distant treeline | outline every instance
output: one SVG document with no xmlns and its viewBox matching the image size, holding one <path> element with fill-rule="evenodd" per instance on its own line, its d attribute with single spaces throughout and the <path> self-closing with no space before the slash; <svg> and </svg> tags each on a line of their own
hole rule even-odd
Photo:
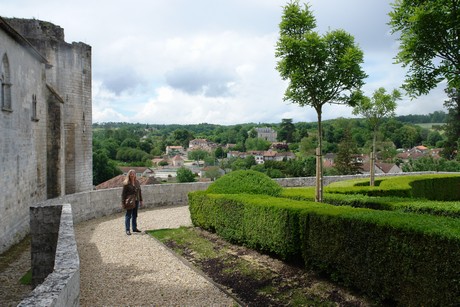
<svg viewBox="0 0 460 307">
<path fill-rule="evenodd" d="M 413 114 L 400 116 L 396 116 L 395 118 L 400 121 L 406 123 L 418 124 L 423 123 L 446 123 L 447 113 L 441 111 L 436 111 L 432 113 L 430 113 L 427 115 L 415 115 Z"/>
<path fill-rule="evenodd" d="M 225 125 L 210 124 L 206 123 L 180 125 L 182 124 L 135 124 L 123 122 L 106 122 L 104 123 L 93 123 L 93 128 L 118 128 L 128 126 L 138 126 L 139 128 L 146 129 L 160 130 L 166 133 L 172 132 L 178 129 L 184 129 L 184 128 L 199 134 L 209 132 Z M 396 116 L 395 119 L 403 123 L 415 124 L 426 123 L 446 123 L 447 114 L 443 111 L 436 111 L 425 115 L 415 114 Z M 259 126 L 275 127 L 279 125 L 279 123 L 247 123 L 245 124 L 241 124 L 229 125 L 225 127 L 242 127 L 246 126 L 248 127 Z M 317 123 L 313 122 L 311 123 L 306 123 L 308 128 L 315 128 Z"/>
</svg>

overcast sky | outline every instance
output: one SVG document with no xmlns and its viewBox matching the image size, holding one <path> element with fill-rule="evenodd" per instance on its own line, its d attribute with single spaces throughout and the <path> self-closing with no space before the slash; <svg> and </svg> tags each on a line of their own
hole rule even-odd
<svg viewBox="0 0 460 307">
<path fill-rule="evenodd" d="M 66 42 L 83 42 L 92 46 L 92 88 L 93 122 L 137 122 L 155 124 L 186 124 L 209 123 L 227 125 L 242 123 L 279 123 L 284 118 L 291 118 L 295 121 L 316 121 L 316 113 L 312 108 L 284 102 L 283 97 L 287 85 L 276 70 L 275 45 L 278 39 L 282 8 L 289 0 L 133 0 L 129 1 L 109 0 L 0 0 L 0 15 L 6 17 L 33 18 L 51 22 L 64 28 Z M 364 69 L 369 76 L 363 89 L 368 96 L 380 86 L 390 91 L 403 83 L 404 71 L 399 65 L 393 64 L 397 49 L 396 35 L 391 35 L 388 24 L 392 0 L 310 0 L 310 4 L 317 21 L 317 31 L 323 34 L 328 30 L 343 29 L 351 34 L 364 52 Z M 426 114 L 443 109 L 444 94 L 441 87 L 426 96 L 413 100 L 406 98 L 398 103 L 397 115 Z M 329 105 L 324 108 L 323 119 L 351 116 L 351 107 Z"/>
</svg>

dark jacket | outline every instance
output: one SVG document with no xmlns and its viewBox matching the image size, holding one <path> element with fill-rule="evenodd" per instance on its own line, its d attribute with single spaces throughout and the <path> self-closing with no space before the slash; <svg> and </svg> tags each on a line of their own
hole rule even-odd
<svg viewBox="0 0 460 307">
<path fill-rule="evenodd" d="M 133 186 L 129 181 L 128 184 L 123 184 L 122 198 L 122 202 L 125 203 L 125 201 L 128 196 L 129 195 L 133 195 L 133 194 L 137 195 L 136 198 L 137 201 L 143 201 L 142 196 L 141 188 L 138 180 L 135 180 L 135 184 Z"/>
</svg>

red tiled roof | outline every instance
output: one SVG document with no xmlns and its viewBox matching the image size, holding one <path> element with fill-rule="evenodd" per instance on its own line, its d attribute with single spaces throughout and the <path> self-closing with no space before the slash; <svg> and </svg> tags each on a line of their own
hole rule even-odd
<svg viewBox="0 0 460 307">
<path fill-rule="evenodd" d="M 150 172 L 154 172 L 148 167 L 119 167 L 125 175 L 129 170 L 133 169 L 136 173 L 143 173 L 147 170 L 150 170 Z"/>
<path fill-rule="evenodd" d="M 420 146 L 416 146 L 416 148 L 422 151 L 424 151 L 428 149 L 428 148 L 422 145 L 418 145 Z"/>
<path fill-rule="evenodd" d="M 391 169 L 392 168 L 396 165 L 392 163 L 376 163 L 377 167 L 379 167 L 383 172 L 387 174 Z"/>
<path fill-rule="evenodd" d="M 123 186 L 123 182 L 127 176 L 122 174 L 117 176 L 102 183 L 96 186 L 96 190 L 114 188 L 121 187 Z M 138 182 L 139 181 L 140 185 L 147 185 L 160 183 L 153 177 L 137 177 Z"/>
</svg>

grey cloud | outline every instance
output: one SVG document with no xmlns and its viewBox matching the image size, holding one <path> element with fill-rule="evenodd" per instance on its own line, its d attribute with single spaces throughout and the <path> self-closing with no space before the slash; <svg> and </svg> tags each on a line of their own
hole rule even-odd
<svg viewBox="0 0 460 307">
<path fill-rule="evenodd" d="M 119 70 L 101 73 L 99 77 L 103 81 L 104 87 L 113 92 L 117 94 L 117 95 L 125 91 L 129 91 L 146 82 L 132 69 L 127 69 L 123 70 L 119 69 Z"/>
<path fill-rule="evenodd" d="M 235 74 L 221 70 L 201 68 L 177 68 L 167 73 L 165 77 L 168 85 L 174 88 L 189 94 L 202 94 L 209 97 L 230 96 L 231 94 L 228 84 L 235 80 Z"/>
</svg>

